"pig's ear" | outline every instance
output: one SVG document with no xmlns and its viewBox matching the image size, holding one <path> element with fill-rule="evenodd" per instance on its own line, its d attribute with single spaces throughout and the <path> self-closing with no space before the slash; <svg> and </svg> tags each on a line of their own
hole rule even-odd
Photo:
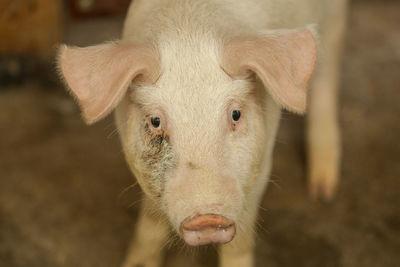
<svg viewBox="0 0 400 267">
<path fill-rule="evenodd" d="M 80 105 L 85 121 L 89 124 L 93 123 L 104 117 L 113 110 L 125 94 L 132 81 L 149 84 L 154 82 L 158 78 L 159 62 L 156 50 L 147 47 L 130 44 L 112 43 L 98 45 L 83 48 L 62 46 L 59 52 L 58 61 L 58 67 L 66 83 L 78 101 Z"/>
<path fill-rule="evenodd" d="M 225 43 L 223 55 L 223 60 L 222 67 L 233 78 L 246 75 L 246 72 L 252 71 L 260 78 L 264 85 L 275 100 L 288 110 L 298 113 L 304 113 L 306 109 L 307 93 L 306 87 L 315 65 L 317 50 L 314 37 L 310 30 L 306 29 L 301 30 L 279 31 L 269 32 L 252 36 L 241 36 L 233 38 Z"/>
</svg>

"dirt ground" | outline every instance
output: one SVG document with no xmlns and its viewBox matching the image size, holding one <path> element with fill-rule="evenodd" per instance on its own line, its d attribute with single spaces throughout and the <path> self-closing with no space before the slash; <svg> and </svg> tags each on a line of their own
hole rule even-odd
<svg viewBox="0 0 400 267">
<path fill-rule="evenodd" d="M 260 228 L 257 241 L 256 258 L 258 267 L 322 267 L 400 267 L 400 117 L 400 1 L 354 1 L 351 8 L 342 80 L 340 118 L 343 140 L 343 163 L 341 184 L 335 200 L 329 204 L 312 201 L 307 194 L 305 171 L 304 118 L 284 114 L 274 156 L 273 181 L 266 192 L 260 212 Z M 0 267 L 46 267 L 77 266 L 87 267 L 118 266 L 122 260 L 136 222 L 141 193 L 138 187 L 123 191 L 134 181 L 124 161 L 117 134 L 111 117 L 91 127 L 85 126 L 73 101 L 48 74 L 34 76 L 27 82 L 0 88 Z M 77 28 L 70 25 L 66 32 L 69 43 L 85 44 L 115 37 L 114 29 L 120 27 L 121 19 L 110 22 L 81 22 Z M 217 257 L 214 248 L 206 248 L 193 255 L 179 249 L 169 251 L 165 264 L 170 267 L 191 266 L 216 266 Z M 93 27 L 102 30 L 96 35 L 91 31 Z"/>
</svg>

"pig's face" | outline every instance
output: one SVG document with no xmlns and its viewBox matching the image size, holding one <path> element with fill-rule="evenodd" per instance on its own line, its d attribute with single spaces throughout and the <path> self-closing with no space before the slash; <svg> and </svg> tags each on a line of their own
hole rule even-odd
<svg viewBox="0 0 400 267">
<path fill-rule="evenodd" d="M 266 148 L 265 143 L 267 124 L 264 112 L 267 96 L 255 80 L 245 79 L 231 79 L 216 62 L 216 54 L 214 59 L 192 57 L 190 62 L 177 62 L 167 57 L 161 58 L 165 68 L 155 85 L 149 86 L 133 86 L 123 104 L 118 108 L 117 119 L 126 155 L 130 166 L 144 191 L 159 204 L 178 233 L 182 234 L 186 242 L 192 245 L 196 245 L 210 242 L 223 243 L 230 241 L 233 237 L 235 228 L 240 229 L 241 223 L 240 218 L 245 218 L 244 212 L 245 196 L 253 185 L 260 170 L 261 159 Z M 212 221 L 223 226 L 220 232 L 214 231 L 212 236 L 200 232 L 187 231 L 183 227 L 189 222 L 195 226 L 186 228 L 196 228 L 200 222 L 196 223 L 190 219 L 200 217 L 205 219 L 200 223 L 208 225 Z M 273 101 L 269 101 L 269 111 L 279 115 L 279 109 Z M 181 70 L 197 70 L 180 73 Z M 201 215 L 218 215 L 206 217 Z"/>
<path fill-rule="evenodd" d="M 199 245 L 209 243 L 227 243 L 234 237 L 235 231 L 246 228 L 246 221 L 249 203 L 257 201 L 254 191 L 262 192 L 262 180 L 266 181 L 274 138 L 278 123 L 280 106 L 296 112 L 304 112 L 306 101 L 306 85 L 314 66 L 316 51 L 314 40 L 310 30 L 257 33 L 253 35 L 218 39 L 202 32 L 199 36 L 191 35 L 187 39 L 174 35 L 159 39 L 155 48 L 149 45 L 136 45 L 127 41 L 99 45 L 86 48 L 62 48 L 59 57 L 59 67 L 68 85 L 80 103 L 86 122 L 92 123 L 102 118 L 116 107 L 117 123 L 127 161 L 145 193 L 157 203 L 175 229 L 189 245 Z"/>
</svg>

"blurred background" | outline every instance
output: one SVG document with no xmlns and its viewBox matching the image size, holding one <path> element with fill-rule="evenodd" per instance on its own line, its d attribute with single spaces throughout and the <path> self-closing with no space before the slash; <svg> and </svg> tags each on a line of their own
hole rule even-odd
<svg viewBox="0 0 400 267">
<path fill-rule="evenodd" d="M 77 106 L 59 81 L 55 69 L 54 55 L 59 43 L 83 46 L 119 38 L 129 0 L 0 0 L 0 267 L 101 266 L 119 266 L 129 243 L 137 217 L 141 196 L 140 188 L 129 186 L 135 182 L 124 161 L 117 134 L 111 117 L 87 128 L 80 118 Z M 331 203 L 322 203 L 311 200 L 307 193 L 305 167 L 304 118 L 284 113 L 275 151 L 272 179 L 260 209 L 260 227 L 257 242 L 257 266 L 279 267 L 290 266 L 319 267 L 323 266 L 340 267 L 400 267 L 400 15 L 400 0 L 353 0 L 350 7 L 346 46 L 343 62 L 340 115 L 343 143 L 343 161 L 341 181 L 336 199 Z M 216 266 L 217 257 L 214 249 L 205 247 L 194 254 L 173 247 L 167 254 L 166 266 Z"/>
</svg>

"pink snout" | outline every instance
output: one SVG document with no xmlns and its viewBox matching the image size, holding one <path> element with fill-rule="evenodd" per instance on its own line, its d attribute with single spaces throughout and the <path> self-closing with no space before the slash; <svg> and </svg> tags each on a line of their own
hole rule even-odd
<svg viewBox="0 0 400 267">
<path fill-rule="evenodd" d="M 208 244 L 213 243 L 218 244 L 222 244 L 230 242 L 234 238 L 236 231 L 235 223 L 227 218 L 220 215 L 212 214 L 208 214 L 204 215 L 200 215 L 195 217 L 187 218 L 182 222 L 180 228 L 180 232 L 183 238 L 188 245 L 192 246 L 196 246 Z"/>
</svg>

